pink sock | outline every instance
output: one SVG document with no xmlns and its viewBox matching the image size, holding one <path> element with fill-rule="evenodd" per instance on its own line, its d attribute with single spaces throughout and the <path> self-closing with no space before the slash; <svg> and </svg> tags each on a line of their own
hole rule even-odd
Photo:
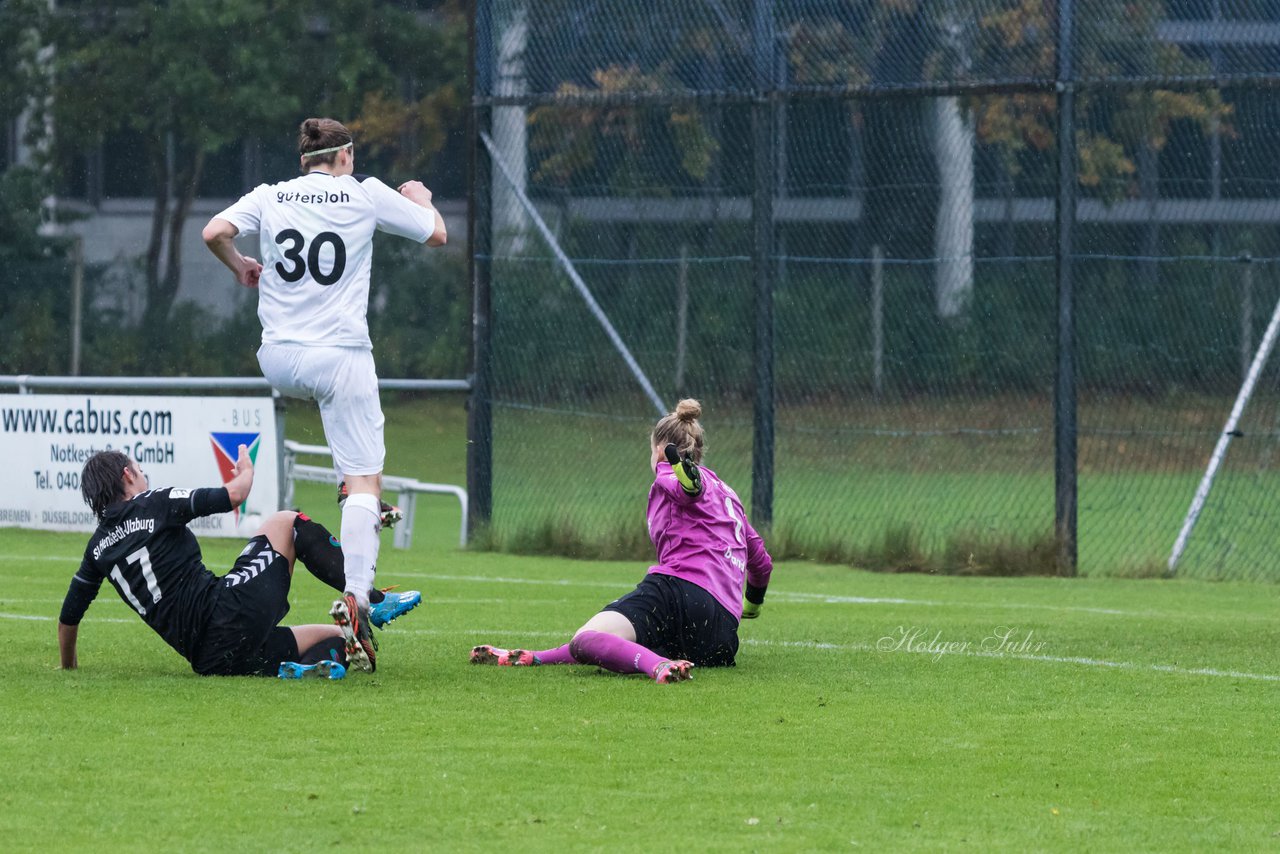
<svg viewBox="0 0 1280 854">
<path fill-rule="evenodd" d="M 577 662 L 596 665 L 617 673 L 642 673 L 652 677 L 654 668 L 665 659 L 643 646 L 614 635 L 595 631 L 585 631 L 578 634 L 569 645 L 572 656 Z"/>
<path fill-rule="evenodd" d="M 533 652 L 540 664 L 544 665 L 563 664 L 572 664 L 577 663 L 570 651 L 569 644 L 565 644 L 555 648 Z"/>
</svg>

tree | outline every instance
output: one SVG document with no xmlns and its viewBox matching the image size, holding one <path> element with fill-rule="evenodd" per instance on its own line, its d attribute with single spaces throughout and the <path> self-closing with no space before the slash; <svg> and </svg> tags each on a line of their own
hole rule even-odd
<svg viewBox="0 0 1280 854">
<path fill-rule="evenodd" d="M 1109 121 L 1077 130 L 1080 184 L 1108 202 L 1143 192 L 1132 180 L 1144 147 L 1157 154 L 1166 145 L 1171 124 L 1180 120 L 1191 121 L 1205 130 L 1231 115 L 1217 88 L 1182 91 L 1129 87 L 1104 102 L 1104 96 L 1091 91 L 1082 92 L 1077 102 L 1079 114 L 1104 113 Z M 1125 4 L 1114 19 L 1096 19 L 1078 28 L 1077 66 L 1094 79 L 1191 76 L 1209 72 L 1208 63 L 1188 55 L 1180 46 L 1156 41 L 1156 23 L 1166 15 L 1164 0 Z M 981 49 L 989 62 L 1013 62 L 1005 57 L 1017 54 L 1019 73 L 1032 77 L 1053 78 L 1056 59 L 1054 7 L 1043 0 L 1008 0 L 979 20 Z M 1055 146 L 1055 100 L 1052 94 L 1007 95 L 972 98 L 980 140 L 999 149 L 1013 170 L 1021 151 L 1045 152 Z"/>
<path fill-rule="evenodd" d="M 58 314 L 66 307 L 65 293 L 55 285 L 65 274 L 61 264 L 66 247 L 42 233 L 42 204 L 49 187 L 46 168 L 46 112 L 49 89 L 48 0 L 9 0 L 0 5 L 0 68 L 7 70 L 0 78 L 0 123 L 17 119 L 21 135 L 19 143 L 29 154 L 0 173 L 0 317 L 4 318 L 5 334 L 0 337 L 0 373 L 55 372 L 63 367 L 63 347 L 57 346 L 61 331 Z"/>
<path fill-rule="evenodd" d="M 430 184 L 438 156 L 465 127 L 466 114 L 463 108 L 467 91 L 467 24 L 465 0 L 441 0 L 431 12 L 377 17 L 371 39 L 388 71 L 395 74 L 390 86 L 364 88 L 348 114 L 356 117 L 349 125 L 358 138 L 362 151 L 385 161 L 388 168 L 398 174 L 427 176 L 422 179 Z"/>
<path fill-rule="evenodd" d="M 421 29 L 416 15 L 379 0 L 352 0 L 317 11 L 303 0 L 129 0 L 125 2 L 88 1 L 59 14 L 56 104 L 59 145 L 74 151 L 100 146 L 113 132 L 130 131 L 141 140 L 137 156 L 146 162 L 151 178 L 153 205 L 150 233 L 143 260 L 146 300 L 143 322 L 147 329 L 162 329 L 172 310 L 182 266 L 182 235 L 208 156 L 245 139 L 290 134 L 304 116 L 327 113 L 353 118 L 371 93 L 396 98 L 398 78 L 383 52 L 386 44 L 404 47 Z"/>
<path fill-rule="evenodd" d="M 980 82 L 984 79 L 1045 80 L 1055 77 L 1057 56 L 1055 4 L 1041 0 L 866 0 L 843 7 L 840 15 L 818 14 L 792 30 L 789 46 L 794 78 L 811 86 L 833 88 L 879 83 L 888 86 L 927 82 Z M 935 295 L 940 316 L 956 316 L 965 309 L 972 286 L 973 148 L 978 141 L 995 150 L 1008 175 L 1017 175 L 1022 152 L 1048 152 L 1055 144 L 1055 99 L 1052 93 L 1029 93 L 932 99 L 934 160 L 940 184 L 935 230 Z M 1085 91 L 1077 101 L 1080 114 L 1100 116 L 1104 119 L 1077 131 L 1080 185 L 1106 201 L 1136 196 L 1154 202 L 1156 162 L 1175 121 L 1194 123 L 1207 133 L 1231 113 L 1217 89 L 1185 91 L 1131 87 L 1114 96 Z M 1173 78 L 1208 73 L 1208 64 L 1157 38 L 1157 23 L 1167 15 L 1163 0 L 1109 6 L 1113 14 L 1079 21 L 1076 66 L 1093 78 Z M 893 193 L 883 206 L 869 203 L 868 214 L 875 219 L 897 211 L 889 224 L 871 223 L 871 229 L 892 229 L 903 220 L 901 194 Z M 1154 217 L 1144 226 L 1144 255 L 1154 255 L 1159 223 Z M 942 34 L 936 41 L 920 38 L 921 32 Z M 884 153 L 901 158 L 900 150 Z M 851 111 L 854 122 L 864 118 Z"/>
<path fill-rule="evenodd" d="M 61 14 L 55 104 L 60 145 L 80 151 L 101 144 L 110 135 L 121 130 L 133 131 L 141 141 L 137 157 L 145 161 L 151 176 L 153 205 L 151 228 L 143 264 L 146 300 L 144 326 L 160 330 L 169 317 L 181 274 L 182 233 L 208 157 L 234 141 L 285 123 L 300 108 L 298 43 L 307 39 L 301 0 L 174 0 L 165 4 L 142 0 L 128 3 L 85 3 Z"/>
<path fill-rule="evenodd" d="M 43 109 L 49 90 L 49 77 L 47 71 L 48 3 L 44 0 L 6 0 L 0 7 L 0 66 L 6 70 L 0 77 L 0 117 L 11 120 L 28 111 Z M 28 122 L 28 128 L 37 133 L 43 122 Z"/>
<path fill-rule="evenodd" d="M 938 315 L 943 318 L 967 317 L 973 290 L 975 179 L 974 169 L 975 127 L 972 113 L 956 95 L 930 99 L 935 161 L 939 176 L 940 189 L 934 233 L 935 279 L 935 302 Z M 935 64 L 943 77 L 962 78 L 972 71 L 971 19 L 954 1 L 940 4 L 942 41 Z"/>
<path fill-rule="evenodd" d="M 532 128 L 531 149 L 541 157 L 535 175 L 566 187 L 584 175 L 603 168 L 605 182 L 613 191 L 625 193 L 670 182 L 671 176 L 662 173 L 662 163 L 651 154 L 658 141 L 669 142 L 680 158 L 680 166 L 685 175 L 699 182 L 706 178 L 718 145 L 697 105 L 681 104 L 652 109 L 608 102 L 604 104 L 568 107 L 540 106 L 531 112 L 529 121 Z M 563 82 L 557 92 L 571 98 L 594 94 L 639 96 L 664 92 L 679 87 L 666 68 L 649 73 L 632 66 L 615 65 L 592 72 L 593 87 Z M 612 149 L 619 156 L 603 156 Z"/>
</svg>

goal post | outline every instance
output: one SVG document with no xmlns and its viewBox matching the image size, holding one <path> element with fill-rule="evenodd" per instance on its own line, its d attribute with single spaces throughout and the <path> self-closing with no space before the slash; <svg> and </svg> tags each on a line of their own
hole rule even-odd
<svg viewBox="0 0 1280 854">
<path fill-rule="evenodd" d="M 531 220 L 591 313 L 597 321 L 660 417 L 668 411 L 649 379 L 580 275 L 575 266 L 527 195 L 520 187 L 509 166 L 498 151 L 489 135 L 481 132 L 479 136 L 492 161 Z"/>
<path fill-rule="evenodd" d="M 1175 543 L 1167 565 L 1167 574 L 1171 577 L 1176 574 L 1177 566 L 1205 504 L 1231 440 L 1238 435 L 1237 427 L 1275 343 L 1280 327 L 1280 300 L 1278 300 L 1263 338 L 1258 347 L 1243 383 L 1196 492 Z"/>
</svg>

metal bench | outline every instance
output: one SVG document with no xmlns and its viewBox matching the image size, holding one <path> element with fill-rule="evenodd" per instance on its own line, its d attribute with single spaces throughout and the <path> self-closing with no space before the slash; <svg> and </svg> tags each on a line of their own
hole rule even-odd
<svg viewBox="0 0 1280 854">
<path fill-rule="evenodd" d="M 468 513 L 468 496 L 465 488 L 455 485 L 424 482 L 412 478 L 382 475 L 384 493 L 393 492 L 398 494 L 397 503 L 405 517 L 394 529 L 393 547 L 404 549 L 411 547 L 416 508 L 416 497 L 421 493 L 454 495 L 460 502 L 461 518 L 459 545 L 464 548 L 467 543 Z M 295 459 L 300 455 L 332 456 L 328 446 L 304 444 L 285 439 L 283 444 L 284 472 L 284 507 L 294 507 L 294 484 L 296 480 L 337 484 L 339 475 L 330 467 L 301 464 Z"/>
</svg>

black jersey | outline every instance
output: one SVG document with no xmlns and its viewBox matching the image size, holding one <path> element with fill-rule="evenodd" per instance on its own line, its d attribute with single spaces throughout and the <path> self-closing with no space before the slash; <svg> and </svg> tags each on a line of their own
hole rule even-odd
<svg viewBox="0 0 1280 854">
<path fill-rule="evenodd" d="M 231 511 L 232 507 L 225 487 L 189 490 L 170 488 L 149 491 L 109 506 L 86 547 L 82 563 L 73 580 L 62 609 L 61 623 L 77 625 L 105 579 L 109 580 L 126 603 L 171 646 L 189 660 L 206 626 L 218 578 L 204 566 L 198 542 L 186 526 L 193 518 Z"/>
</svg>

